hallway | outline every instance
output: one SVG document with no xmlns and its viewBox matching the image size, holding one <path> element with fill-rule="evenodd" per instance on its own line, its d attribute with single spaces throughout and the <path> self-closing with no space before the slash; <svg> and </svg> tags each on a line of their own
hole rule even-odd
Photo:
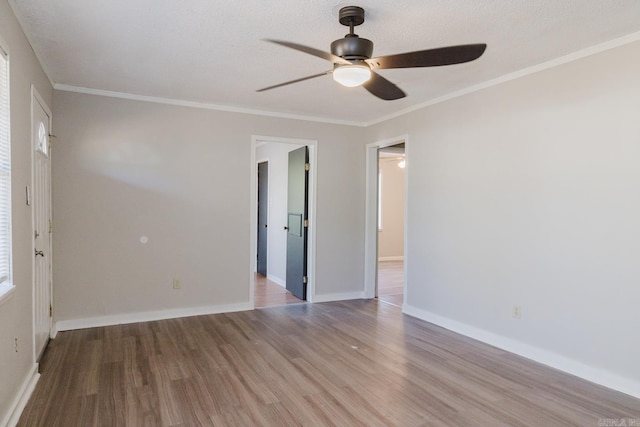
<svg viewBox="0 0 640 427">
<path fill-rule="evenodd" d="M 397 306 L 402 307 L 403 301 L 404 279 L 404 261 L 400 260 L 401 261 L 379 261 L 378 266 L 378 300 Z"/>
</svg>

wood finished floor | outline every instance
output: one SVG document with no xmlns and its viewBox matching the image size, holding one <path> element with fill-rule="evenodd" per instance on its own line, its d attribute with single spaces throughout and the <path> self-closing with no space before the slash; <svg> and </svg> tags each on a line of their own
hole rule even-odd
<svg viewBox="0 0 640 427">
<path fill-rule="evenodd" d="M 50 344 L 41 364 L 42 376 L 19 422 L 19 426 L 294 426 L 298 425 L 379 426 L 568 426 L 597 426 L 599 419 L 640 419 L 640 401 L 401 314 L 399 308 L 370 299 L 344 302 L 290 305 L 249 311 L 62 332 Z"/>
<path fill-rule="evenodd" d="M 403 303 L 404 281 L 404 261 L 378 261 L 378 299 L 387 303 L 401 307 Z"/>
<path fill-rule="evenodd" d="M 261 275 L 256 273 L 255 276 L 255 293 L 254 306 L 257 308 L 261 308 L 282 305 L 300 303 L 304 303 L 305 301 L 299 299 L 292 294 L 283 287 Z"/>
</svg>

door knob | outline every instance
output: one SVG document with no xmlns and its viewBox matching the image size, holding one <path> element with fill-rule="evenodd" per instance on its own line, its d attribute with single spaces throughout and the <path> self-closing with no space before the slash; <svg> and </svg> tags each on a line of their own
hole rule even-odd
<svg viewBox="0 0 640 427">
<path fill-rule="evenodd" d="M 42 251 L 35 250 L 35 256 L 40 256 L 44 257 L 44 252 Z"/>
<path fill-rule="evenodd" d="M 289 228 L 286 226 L 284 226 L 284 230 L 288 230 Z"/>
</svg>

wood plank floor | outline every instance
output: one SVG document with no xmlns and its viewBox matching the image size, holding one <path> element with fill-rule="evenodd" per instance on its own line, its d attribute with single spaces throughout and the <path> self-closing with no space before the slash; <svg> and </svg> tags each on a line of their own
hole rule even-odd
<svg viewBox="0 0 640 427">
<path fill-rule="evenodd" d="M 255 294 L 254 307 L 259 308 L 298 303 L 304 303 L 305 301 L 299 299 L 288 291 L 283 287 L 261 275 L 256 273 L 255 276 Z"/>
<path fill-rule="evenodd" d="M 212 315 L 63 332 L 51 343 L 42 360 L 40 380 L 19 422 L 19 426 L 293 426 L 297 425 L 380 426 L 565 426 L 570 425 L 597 426 L 599 419 L 640 419 L 640 401 L 401 314 L 399 308 L 370 299 L 344 302 L 290 305 L 236 313 Z"/>
<path fill-rule="evenodd" d="M 378 299 L 387 303 L 401 307 L 403 303 L 404 281 L 404 261 L 378 261 Z"/>
</svg>

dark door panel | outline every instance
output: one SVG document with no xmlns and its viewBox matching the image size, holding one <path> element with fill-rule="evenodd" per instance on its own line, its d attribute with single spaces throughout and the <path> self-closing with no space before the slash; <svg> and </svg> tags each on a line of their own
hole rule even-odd
<svg viewBox="0 0 640 427">
<path fill-rule="evenodd" d="M 308 199 L 308 184 L 309 180 L 307 167 L 309 156 L 307 147 L 302 147 L 289 153 L 288 178 L 288 194 L 287 241 L 287 260 L 286 289 L 301 300 L 306 300 L 307 276 L 307 243 Z"/>
<path fill-rule="evenodd" d="M 257 272 L 262 275 L 267 276 L 267 229 L 268 207 L 268 162 L 262 162 L 258 164 L 258 204 L 257 235 Z"/>
</svg>

